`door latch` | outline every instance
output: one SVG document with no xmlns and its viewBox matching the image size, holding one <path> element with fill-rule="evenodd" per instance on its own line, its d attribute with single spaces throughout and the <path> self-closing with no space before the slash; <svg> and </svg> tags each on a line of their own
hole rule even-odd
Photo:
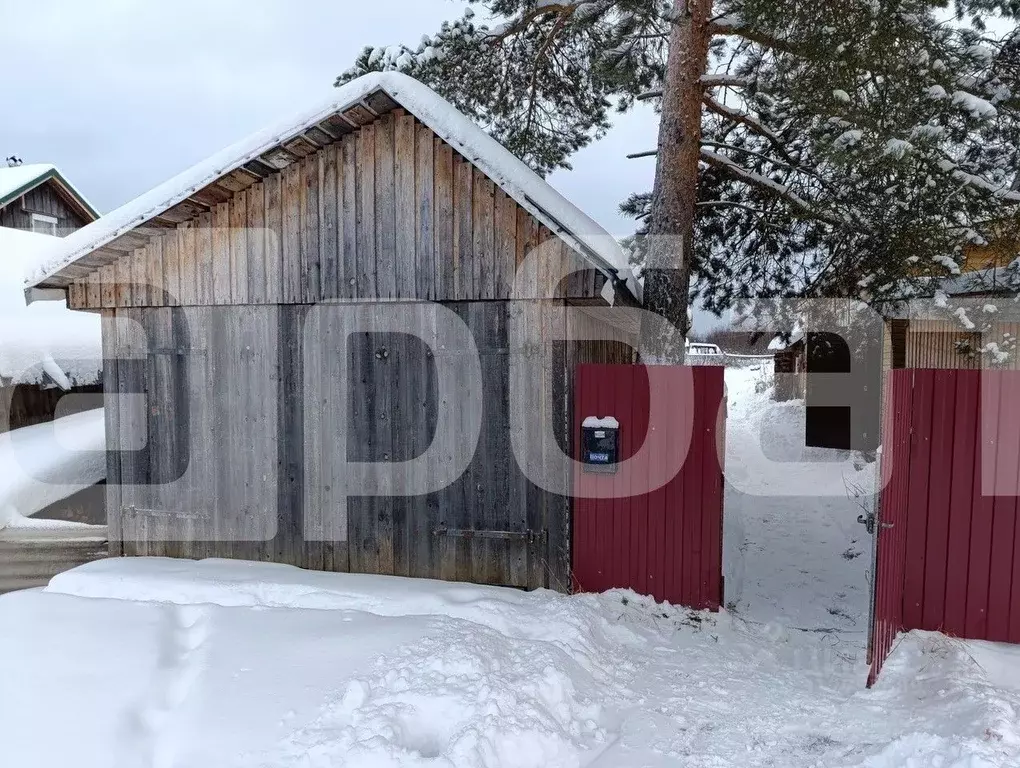
<svg viewBox="0 0 1020 768">
<path fill-rule="evenodd" d="M 875 514 L 870 513 L 866 515 L 863 514 L 858 516 L 857 522 L 865 526 L 868 533 L 872 535 L 875 533 L 876 527 L 883 529 L 890 529 L 894 527 L 894 524 L 890 523 L 884 523 L 878 522 Z"/>
</svg>

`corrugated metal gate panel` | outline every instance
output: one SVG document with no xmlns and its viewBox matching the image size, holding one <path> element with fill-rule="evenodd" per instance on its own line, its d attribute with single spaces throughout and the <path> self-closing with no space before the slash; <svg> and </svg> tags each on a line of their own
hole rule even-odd
<svg viewBox="0 0 1020 768">
<path fill-rule="evenodd" d="M 871 650 L 871 683 L 876 679 L 898 631 L 916 629 L 939 631 L 958 637 L 1020 643 L 1020 527 L 1017 523 L 1017 478 L 1020 473 L 1020 373 L 1009 371 L 946 370 L 906 370 L 892 371 L 886 390 L 889 398 L 884 425 L 883 489 L 879 519 L 876 597 Z"/>
<path fill-rule="evenodd" d="M 908 473 L 910 450 L 910 426 L 912 403 L 911 378 L 897 375 L 902 371 L 892 371 L 886 387 L 887 399 L 883 427 L 882 474 L 884 485 L 876 530 L 878 548 L 874 620 L 872 624 L 869 657 L 872 666 L 868 685 L 873 683 L 892 647 L 894 639 L 902 624 L 903 593 L 908 495 Z"/>
<path fill-rule="evenodd" d="M 690 607 L 717 610 L 722 603 L 722 523 L 723 489 L 721 460 L 724 428 L 723 369 L 708 367 L 685 368 L 656 366 L 584 365 L 578 367 L 574 408 L 575 445 L 581 446 L 581 424 L 586 416 L 615 416 L 620 422 L 620 460 L 628 459 L 638 452 L 647 433 L 651 448 L 640 465 L 613 475 L 587 473 L 579 469 L 575 477 L 573 560 L 575 590 L 602 591 L 619 586 Z M 659 489 L 644 494 L 638 486 L 641 475 L 654 476 L 664 470 L 684 447 L 676 437 L 689 431 L 692 436 L 690 449 L 678 475 Z M 668 402 L 677 404 L 673 424 L 649 426 L 650 390 L 665 394 Z M 613 498 L 591 498 L 585 493 L 616 492 Z"/>
</svg>

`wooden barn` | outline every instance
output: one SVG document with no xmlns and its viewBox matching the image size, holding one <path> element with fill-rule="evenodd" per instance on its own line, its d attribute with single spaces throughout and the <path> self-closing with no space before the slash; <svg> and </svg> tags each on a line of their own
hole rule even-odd
<svg viewBox="0 0 1020 768">
<path fill-rule="evenodd" d="M 522 415 L 511 410 L 511 361 L 516 355 L 541 360 L 542 374 L 524 383 L 527 408 L 546 409 L 559 446 L 570 449 L 572 378 L 579 362 L 632 362 L 632 328 L 608 325 L 588 310 L 534 329 L 526 343 L 510 332 L 515 314 L 535 305 L 588 307 L 635 302 L 625 256 L 614 239 L 439 96 L 405 75 L 370 74 L 334 92 L 327 104 L 250 137 L 67 238 L 65 247 L 28 282 L 34 290 L 65 290 L 71 307 L 102 313 L 106 375 L 110 536 L 113 554 L 270 560 L 316 569 L 442 578 L 527 587 L 570 588 L 570 494 L 545 491 L 526 478 L 512 452 L 510 436 Z M 428 326 L 433 302 L 452 312 L 470 329 L 480 362 L 485 407 L 477 447 L 465 473 L 449 486 L 422 496 L 348 496 L 338 468 L 346 462 L 407 463 L 430 445 L 444 404 L 437 403 L 434 356 L 467 356 L 465 349 L 433 349 L 405 332 L 353 332 L 393 301 L 404 304 Z M 546 291 L 541 279 L 517 280 L 518 267 L 537 249 L 540 275 L 568 274 Z M 567 330 L 613 340 L 562 343 Z M 309 530 L 307 509 L 318 515 L 320 530 Z M 336 435 L 341 420 L 347 422 L 346 441 Z M 349 370 L 346 383 L 336 382 L 337 370 Z"/>
<path fill-rule="evenodd" d="M 950 298 L 949 310 L 934 310 L 928 297 L 914 302 L 901 302 L 887 308 L 889 330 L 883 352 L 883 370 L 912 369 L 962 369 L 1003 368 L 1017 370 L 1020 366 L 1014 353 L 1002 361 L 996 361 L 993 355 L 981 352 L 987 344 L 994 343 L 1004 352 L 1010 352 L 1010 339 L 1017 339 L 1020 331 L 1015 304 L 1016 291 L 1009 263 L 977 269 L 967 268 L 979 263 L 972 256 L 964 266 L 962 273 L 939 281 L 937 287 Z M 965 307 L 974 327 L 966 328 L 964 322 L 952 315 L 953 308 Z M 993 312 L 982 311 L 986 304 Z"/>
</svg>

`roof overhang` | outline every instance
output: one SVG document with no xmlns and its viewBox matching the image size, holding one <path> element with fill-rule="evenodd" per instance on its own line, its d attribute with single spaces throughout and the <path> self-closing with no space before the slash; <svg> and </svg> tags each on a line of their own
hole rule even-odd
<svg viewBox="0 0 1020 768">
<path fill-rule="evenodd" d="M 616 239 L 574 206 L 498 142 L 426 86 L 400 73 L 371 73 L 335 90 L 331 99 L 300 116 L 250 136 L 67 237 L 47 255 L 39 269 L 26 280 L 26 287 L 65 289 L 70 283 L 146 244 L 150 235 L 194 218 L 234 194 L 369 123 L 398 107 L 406 110 L 486 174 L 513 199 L 609 279 L 615 291 L 632 300 L 641 290 L 630 271 L 626 256 Z"/>
</svg>

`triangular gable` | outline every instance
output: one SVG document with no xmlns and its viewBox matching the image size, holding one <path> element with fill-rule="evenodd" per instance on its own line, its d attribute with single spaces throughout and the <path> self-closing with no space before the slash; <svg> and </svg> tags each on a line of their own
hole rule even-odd
<svg viewBox="0 0 1020 768">
<path fill-rule="evenodd" d="M 87 222 L 95 222 L 99 217 L 99 213 L 91 204 L 74 186 L 69 183 L 55 166 L 48 164 L 32 164 L 0 169 L 0 210 L 35 189 L 47 183 L 51 184 L 61 198 Z"/>
<path fill-rule="evenodd" d="M 379 115 L 398 107 L 404 109 L 469 160 L 511 198 L 617 285 L 627 284 L 636 293 L 626 256 L 614 238 L 490 136 L 426 86 L 399 73 L 372 73 L 339 88 L 328 102 L 285 122 L 259 132 L 217 154 L 63 240 L 27 282 L 28 286 L 61 287 L 145 244 L 145 240 L 131 235 L 140 226 L 175 227 L 270 173 L 275 172 L 377 119 Z"/>
</svg>

